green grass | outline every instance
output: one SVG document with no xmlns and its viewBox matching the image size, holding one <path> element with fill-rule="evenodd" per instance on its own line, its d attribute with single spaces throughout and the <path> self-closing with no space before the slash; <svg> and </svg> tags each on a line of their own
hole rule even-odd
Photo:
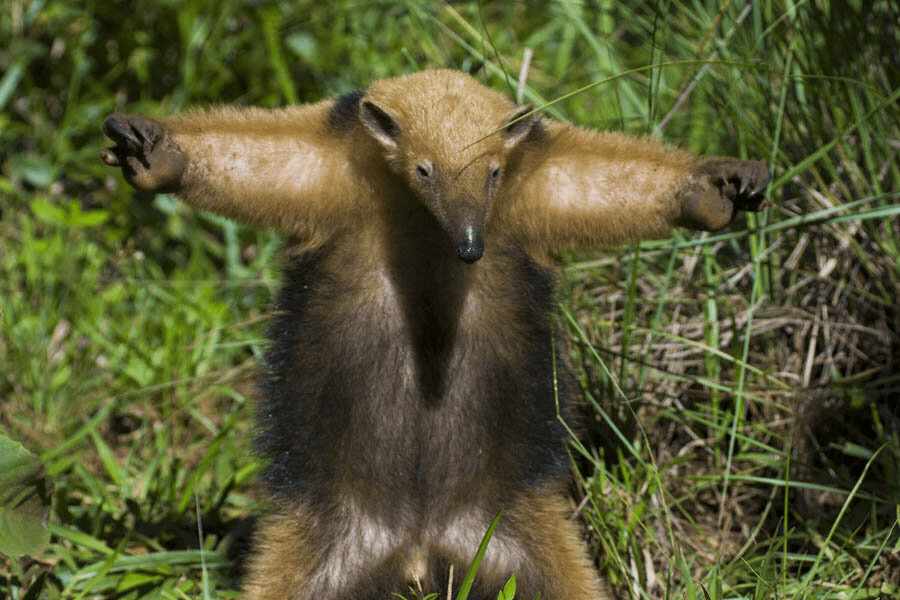
<svg viewBox="0 0 900 600">
<path fill-rule="evenodd" d="M 560 120 L 657 136 L 699 152 L 765 159 L 774 172 L 769 208 L 714 236 L 675 232 L 671 239 L 606 251 L 567 253 L 560 316 L 586 407 L 584 430 L 573 447 L 573 505 L 600 571 L 624 598 L 888 598 L 900 595 L 900 337 L 900 37 L 896 2 L 747 0 L 675 2 L 426 3 L 186 2 L 7 3 L 0 24 L 0 431 L 40 456 L 53 487 L 49 543 L 40 557 L 0 557 L 0 596 L 12 598 L 219 598 L 235 596 L 253 517 L 262 511 L 252 447 L 252 400 L 255 369 L 278 275 L 278 237 L 191 210 L 172 198 L 139 196 L 98 159 L 103 116 L 117 110 L 166 115 L 197 105 L 232 103 L 274 106 L 315 100 L 423 67 L 457 67 L 514 96 L 524 50 L 533 50 L 524 98 Z"/>
</svg>

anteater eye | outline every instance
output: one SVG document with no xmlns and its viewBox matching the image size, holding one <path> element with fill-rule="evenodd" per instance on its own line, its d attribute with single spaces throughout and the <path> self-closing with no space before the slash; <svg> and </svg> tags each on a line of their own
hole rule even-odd
<svg viewBox="0 0 900 600">
<path fill-rule="evenodd" d="M 495 181 L 499 179 L 501 172 L 501 170 L 499 166 L 494 166 L 491 170 L 490 175 L 491 179 Z"/>
<path fill-rule="evenodd" d="M 424 178 L 429 178 L 431 174 L 431 170 L 430 165 L 426 164 L 418 164 L 416 167 L 416 172 L 419 177 Z"/>
</svg>

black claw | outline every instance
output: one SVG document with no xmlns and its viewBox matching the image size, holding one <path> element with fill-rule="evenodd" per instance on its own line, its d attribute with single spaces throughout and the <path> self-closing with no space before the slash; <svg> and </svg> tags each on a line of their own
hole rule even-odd
<svg viewBox="0 0 900 600">
<path fill-rule="evenodd" d="M 141 127 L 136 127 L 138 128 L 133 128 L 134 131 L 141 140 L 141 145 L 145 150 L 149 149 L 147 147 L 148 144 L 152 146 L 153 141 L 150 137 L 145 129 Z"/>
<path fill-rule="evenodd" d="M 125 127 L 120 119 L 115 115 L 111 115 L 104 120 L 103 127 L 104 133 L 119 145 L 130 145 L 137 148 L 142 146 L 141 142 L 135 136 L 130 127 Z"/>
</svg>

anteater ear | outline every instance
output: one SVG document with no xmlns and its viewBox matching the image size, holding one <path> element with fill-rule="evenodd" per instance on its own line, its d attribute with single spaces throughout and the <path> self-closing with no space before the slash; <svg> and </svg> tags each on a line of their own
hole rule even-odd
<svg viewBox="0 0 900 600">
<path fill-rule="evenodd" d="M 501 126 L 504 128 L 502 134 L 504 138 L 504 143 L 507 148 L 511 149 L 523 140 L 531 131 L 538 119 L 537 115 L 534 111 L 534 105 L 530 104 L 519 107 L 506 118 Z"/>
<path fill-rule="evenodd" d="M 383 146 L 388 153 L 396 153 L 399 147 L 399 139 L 401 131 L 401 127 L 398 121 L 386 111 L 369 101 L 362 101 L 360 109 L 360 114 L 362 122 L 375 139 Z"/>
</svg>

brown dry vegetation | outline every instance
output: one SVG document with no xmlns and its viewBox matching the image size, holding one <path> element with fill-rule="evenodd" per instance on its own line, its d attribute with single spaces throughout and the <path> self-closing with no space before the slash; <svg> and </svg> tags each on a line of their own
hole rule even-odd
<svg viewBox="0 0 900 600">
<path fill-rule="evenodd" d="M 896 520 L 900 488 L 900 301 L 895 240 L 900 239 L 898 218 L 854 218 L 854 214 L 896 203 L 899 130 L 895 125 L 875 160 L 877 183 L 865 182 L 855 161 L 861 151 L 859 138 L 848 136 L 833 148 L 834 168 L 850 181 L 823 186 L 818 174 L 799 170 L 776 191 L 770 215 L 747 226 L 760 232 L 765 245 L 755 246 L 739 233 L 704 246 L 685 241 L 674 259 L 671 244 L 649 245 L 612 260 L 574 262 L 567 271 L 568 301 L 574 308 L 575 353 L 585 385 L 615 426 L 595 416 L 594 440 L 603 456 L 623 451 L 615 427 L 634 445 L 646 445 L 658 477 L 638 530 L 644 540 L 635 546 L 655 549 L 640 560 L 651 596 L 664 597 L 679 551 L 696 553 L 693 577 L 702 581 L 712 568 L 752 554 L 768 544 L 799 554 L 819 552 L 826 536 L 833 550 L 862 542 L 853 536 L 876 533 L 867 527 Z M 900 558 L 888 550 L 869 565 L 861 561 L 848 580 L 861 588 L 892 593 L 900 583 Z M 636 511 L 635 497 L 615 496 L 597 506 L 597 511 Z M 598 370 L 588 344 L 601 356 L 612 376 Z M 635 259 L 649 270 L 633 277 Z M 720 287 L 709 289 L 710 266 Z M 833 524 L 839 523 L 838 535 L 828 536 Z"/>
</svg>

